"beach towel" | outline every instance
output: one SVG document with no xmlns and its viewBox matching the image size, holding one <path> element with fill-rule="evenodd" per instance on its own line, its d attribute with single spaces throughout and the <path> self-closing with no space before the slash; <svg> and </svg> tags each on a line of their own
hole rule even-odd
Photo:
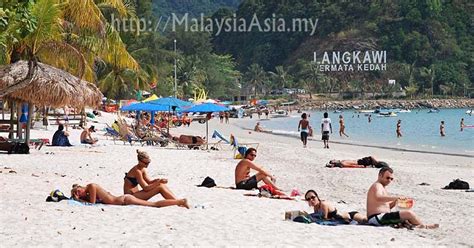
<svg viewBox="0 0 474 248">
<path fill-rule="evenodd" d="M 222 136 L 217 130 L 214 130 L 212 137 L 212 138 L 216 139 L 214 138 L 218 138 L 228 144 L 230 144 L 230 141 L 229 141 Z"/>
<path fill-rule="evenodd" d="M 312 213 L 312 214 L 305 215 L 301 215 L 293 219 L 294 222 L 304 223 L 308 224 L 311 223 L 315 223 L 321 225 L 333 226 L 342 225 L 349 225 L 347 224 L 353 225 L 358 224 L 358 222 L 353 220 L 349 222 L 345 220 L 324 220 L 321 215 L 316 213 Z"/>
</svg>

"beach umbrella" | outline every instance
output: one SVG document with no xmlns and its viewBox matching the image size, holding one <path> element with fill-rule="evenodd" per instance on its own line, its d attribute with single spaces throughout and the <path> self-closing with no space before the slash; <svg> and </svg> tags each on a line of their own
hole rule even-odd
<svg viewBox="0 0 474 248">
<path fill-rule="evenodd" d="M 152 104 L 156 104 L 168 106 L 168 112 L 174 111 L 183 107 L 190 106 L 192 105 L 192 103 L 187 101 L 184 101 L 174 97 L 163 97 L 165 98 L 160 98 L 156 100 L 149 101 L 148 103 Z M 168 122 L 167 132 L 169 135 L 169 120 Z"/>
<path fill-rule="evenodd" d="M 177 98 L 173 97 L 166 97 L 164 98 L 160 98 L 156 100 L 148 101 L 148 103 L 153 104 L 158 104 L 168 106 L 172 108 L 173 107 L 181 107 L 190 106 L 193 104 L 190 102 L 181 100 Z"/>
<path fill-rule="evenodd" d="M 41 106 L 48 106 L 57 107 L 70 106 L 78 108 L 83 108 L 87 106 L 95 107 L 100 106 L 103 95 L 95 85 L 86 81 L 76 77 L 68 72 L 49 65 L 38 62 L 30 62 L 22 60 L 16 63 L 0 66 L 0 97 L 13 102 L 24 102 L 28 103 L 28 109 L 26 135 L 25 142 L 29 143 L 30 125 L 34 105 Z M 31 71 L 30 66 L 34 67 Z"/>
<path fill-rule="evenodd" d="M 154 111 L 159 112 L 164 112 L 169 110 L 168 106 L 163 105 L 146 103 L 141 102 L 139 103 L 133 103 L 127 106 L 122 107 L 121 110 L 124 111 L 143 111 L 150 112 Z"/>
<path fill-rule="evenodd" d="M 193 112 L 193 113 L 197 112 L 204 113 L 223 112 L 230 111 L 227 107 L 220 105 L 212 103 L 204 103 L 202 104 L 196 105 L 187 109 L 185 109 L 181 112 Z M 208 149 L 209 134 L 208 133 L 208 120 L 206 117 L 206 141 L 207 139 L 206 149 Z"/>
</svg>

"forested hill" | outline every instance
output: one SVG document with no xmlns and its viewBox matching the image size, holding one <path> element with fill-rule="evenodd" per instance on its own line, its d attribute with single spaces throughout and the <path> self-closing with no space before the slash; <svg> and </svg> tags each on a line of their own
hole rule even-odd
<svg viewBox="0 0 474 248">
<path fill-rule="evenodd" d="M 387 71 L 362 76 L 366 79 L 380 79 L 393 78 L 405 86 L 411 85 L 419 91 L 434 87 L 434 92 L 449 88 L 452 92 L 471 87 L 474 80 L 474 32 L 472 19 L 473 7 L 471 0 L 429 0 L 413 1 L 409 0 L 391 1 L 311 1 L 305 0 L 283 1 L 244 0 L 236 12 L 238 18 L 242 17 L 250 22 L 253 14 L 257 14 L 259 19 L 269 18 L 273 16 L 282 17 L 290 23 L 292 18 L 315 18 L 319 20 L 315 35 L 311 36 L 307 33 L 295 32 L 227 32 L 214 37 L 213 43 L 216 50 L 221 53 L 231 53 L 236 60 L 241 71 L 247 71 L 252 64 L 257 64 L 267 71 L 274 71 L 279 64 L 290 69 L 299 59 L 311 60 L 314 51 L 383 50 L 387 52 Z M 339 73 L 344 75 L 327 75 L 347 82 L 353 80 L 345 73 Z M 226 13 L 225 16 L 232 17 L 232 13 Z"/>
<path fill-rule="evenodd" d="M 156 16 L 168 16 L 172 13 L 179 15 L 184 15 L 185 13 L 189 13 L 189 16 L 198 16 L 202 13 L 205 15 L 210 15 L 217 10 L 221 8 L 225 8 L 236 9 L 242 0 L 153 0 L 153 11 Z"/>
</svg>

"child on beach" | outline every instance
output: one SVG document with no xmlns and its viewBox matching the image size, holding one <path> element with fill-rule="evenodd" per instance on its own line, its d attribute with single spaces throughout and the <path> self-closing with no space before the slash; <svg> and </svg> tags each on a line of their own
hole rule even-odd
<svg viewBox="0 0 474 248">
<path fill-rule="evenodd" d="M 120 196 L 115 196 L 111 194 L 97 184 L 91 183 L 85 187 L 75 184 L 73 186 L 71 192 L 71 197 L 75 200 L 94 204 L 98 203 L 114 205 L 137 205 L 155 207 L 163 207 L 176 205 L 182 207 L 190 209 L 186 199 L 174 200 L 165 200 L 154 202 L 149 202 L 145 200 L 140 199 L 132 195 L 127 194 Z"/>
<path fill-rule="evenodd" d="M 322 119 L 321 124 L 322 139 L 324 143 L 324 148 L 330 149 L 329 148 L 329 132 L 333 133 L 332 132 L 332 129 L 331 120 L 328 116 L 328 114 L 326 111 L 323 115 L 324 118 Z"/>
</svg>

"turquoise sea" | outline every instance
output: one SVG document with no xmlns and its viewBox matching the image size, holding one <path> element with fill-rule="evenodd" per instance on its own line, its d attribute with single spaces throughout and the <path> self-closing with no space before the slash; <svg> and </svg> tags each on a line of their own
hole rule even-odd
<svg viewBox="0 0 474 248">
<path fill-rule="evenodd" d="M 332 121 L 333 133 L 330 140 L 340 142 L 367 145 L 381 146 L 393 148 L 434 152 L 440 152 L 453 153 L 467 155 L 474 155 L 474 115 L 465 114 L 468 109 L 442 109 L 437 113 L 428 113 L 428 109 L 421 109 L 419 110 L 413 110 L 409 113 L 397 113 L 397 117 L 380 117 L 376 114 L 372 113 L 371 123 L 368 122 L 367 113 L 357 113 L 352 110 L 347 110 L 340 113 L 335 113 L 332 111 L 327 111 Z M 299 136 L 297 129 L 301 114 L 294 112 L 288 117 L 274 118 L 267 120 L 262 120 L 261 124 L 264 129 L 272 130 L 273 133 L 294 136 Z M 323 112 L 319 111 L 307 111 L 306 113 L 310 115 L 310 124 L 313 128 L 315 133 L 314 139 L 319 140 L 320 136 L 321 120 L 323 116 Z M 350 138 L 339 137 L 339 115 L 343 115 L 346 127 L 345 132 Z M 396 137 L 396 124 L 399 119 L 403 121 L 401 127 L 403 137 L 399 138 Z M 440 137 L 439 128 L 441 120 L 445 122 L 446 137 Z M 465 128 L 461 133 L 460 128 L 461 118 L 464 118 L 465 125 L 473 125 L 473 127 Z M 253 120 L 258 121 L 254 116 Z"/>
</svg>

